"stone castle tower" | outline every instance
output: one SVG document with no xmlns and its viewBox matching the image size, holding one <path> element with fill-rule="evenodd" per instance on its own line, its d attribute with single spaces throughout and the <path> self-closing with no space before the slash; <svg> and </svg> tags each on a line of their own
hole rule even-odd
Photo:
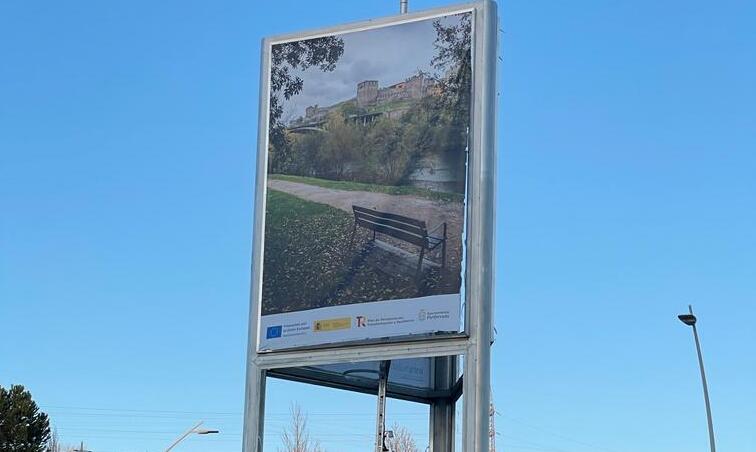
<svg viewBox="0 0 756 452">
<path fill-rule="evenodd" d="M 375 104 L 378 97 L 378 80 L 367 80 L 359 83 L 357 87 L 357 106 L 361 108 L 364 107 Z"/>
</svg>

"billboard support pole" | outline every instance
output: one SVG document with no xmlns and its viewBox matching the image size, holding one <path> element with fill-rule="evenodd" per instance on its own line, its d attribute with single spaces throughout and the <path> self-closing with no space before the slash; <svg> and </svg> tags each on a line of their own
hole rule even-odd
<svg viewBox="0 0 756 452">
<path fill-rule="evenodd" d="M 467 325 L 470 343 L 464 362 L 463 391 L 463 430 L 462 447 L 464 452 L 485 452 L 489 450 L 488 422 L 491 387 L 491 345 L 493 341 L 493 318 L 494 245 L 481 239 L 493 236 L 495 225 L 495 204 L 494 195 L 496 138 L 495 134 L 497 94 L 496 89 L 496 65 L 490 63 L 496 61 L 498 21 L 495 2 L 484 0 L 480 8 L 476 10 L 476 26 L 478 30 L 473 37 L 476 41 L 473 73 L 474 97 L 472 116 L 473 123 L 478 123 L 471 138 L 470 171 L 474 178 L 468 193 L 473 202 L 469 211 L 471 229 L 468 237 L 478 238 L 468 242 L 469 264 L 465 272 L 469 291 L 467 307 Z"/>
<path fill-rule="evenodd" d="M 454 445 L 454 432 L 455 400 L 453 396 L 434 399 L 430 405 L 430 422 L 429 426 L 430 438 L 429 452 L 452 452 Z M 458 360 L 458 356 L 446 356 L 433 358 L 432 376 L 435 390 L 442 392 L 449 392 L 454 384 Z"/>
<path fill-rule="evenodd" d="M 377 414 L 376 443 L 375 452 L 386 452 L 389 450 L 386 446 L 385 411 L 386 409 L 386 397 L 388 382 L 388 378 L 391 362 L 390 360 L 385 360 L 380 363 L 378 387 Z"/>
</svg>

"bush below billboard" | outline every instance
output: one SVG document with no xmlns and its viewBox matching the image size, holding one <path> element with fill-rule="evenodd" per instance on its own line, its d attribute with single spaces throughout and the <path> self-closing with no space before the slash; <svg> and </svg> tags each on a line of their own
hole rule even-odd
<svg viewBox="0 0 756 452">
<path fill-rule="evenodd" d="M 259 351 L 388 337 L 453 332 L 460 330 L 460 294 L 467 166 L 466 145 L 470 114 L 472 13 L 463 12 L 361 30 L 270 44 L 269 79 L 265 195 L 265 220 Z"/>
</svg>

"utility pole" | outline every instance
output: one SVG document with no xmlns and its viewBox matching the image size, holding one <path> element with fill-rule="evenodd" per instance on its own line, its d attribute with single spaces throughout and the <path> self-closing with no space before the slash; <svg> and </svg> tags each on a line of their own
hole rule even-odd
<svg viewBox="0 0 756 452">
<path fill-rule="evenodd" d="M 400 13 L 402 14 L 406 14 L 408 11 L 408 0 L 400 0 Z"/>
</svg>

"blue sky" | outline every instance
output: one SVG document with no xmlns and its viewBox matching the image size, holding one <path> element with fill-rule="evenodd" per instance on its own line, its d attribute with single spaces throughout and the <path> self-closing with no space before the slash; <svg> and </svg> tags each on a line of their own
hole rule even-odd
<svg viewBox="0 0 756 452">
<path fill-rule="evenodd" d="M 707 449 L 706 423 L 692 335 L 675 317 L 691 303 L 699 316 L 719 450 L 756 451 L 756 332 L 756 260 L 756 57 L 756 4 L 748 1 L 510 1 L 501 4 L 501 83 L 497 247 L 496 328 L 493 379 L 501 451 L 687 452 Z M 390 14 L 398 8 L 395 1 L 157 2 L 96 2 L 38 3 L 10 0 L 0 6 L 0 384 L 23 383 L 48 412 L 66 444 L 83 440 L 94 452 L 159 451 L 199 418 L 223 431 L 218 437 L 192 437 L 177 451 L 240 451 L 258 85 L 259 41 L 265 36 Z M 269 451 L 293 399 L 309 412 L 313 431 L 331 451 L 366 450 L 372 431 L 373 398 L 274 382 L 268 387 Z M 420 435 L 427 426 L 423 407 L 392 402 L 389 413 Z M 441 1 L 411 0 L 413 11 L 446 3 Z"/>
</svg>

